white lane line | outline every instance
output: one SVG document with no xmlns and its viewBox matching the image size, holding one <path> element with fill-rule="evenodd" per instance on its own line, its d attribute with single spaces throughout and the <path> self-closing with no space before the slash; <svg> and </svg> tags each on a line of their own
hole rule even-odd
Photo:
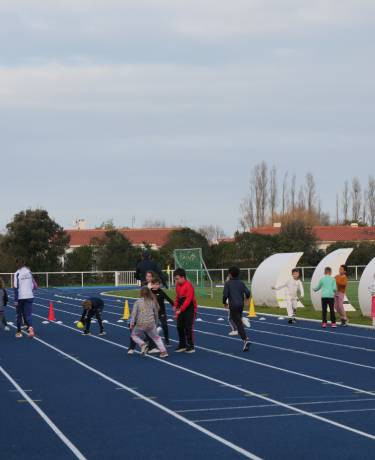
<svg viewBox="0 0 375 460">
<path fill-rule="evenodd" d="M 240 387 L 191 369 L 185 367 L 156 357 L 151 355 L 146 355 L 147 358 L 155 360 L 161 363 L 199 377 L 206 380 L 232 389 L 253 397 L 272 403 L 289 410 L 309 417 L 336 427 L 370 439 L 375 441 L 375 435 L 359 430 L 347 425 L 342 424 L 301 409 L 271 398 Z M 125 346 L 101 337 L 95 336 L 90 336 L 90 337 L 113 345 L 126 350 L 128 348 Z M 62 324 L 53 323 L 60 327 L 64 327 L 79 333 L 77 330 L 69 326 Z M 348 386 L 334 383 L 331 384 L 353 390 L 358 390 Z M 286 371 L 289 373 L 296 375 L 304 376 L 305 375 L 292 371 Z M 234 356 L 220 352 L 216 352 L 222 355 L 234 358 Z M 359 390 L 361 393 L 373 395 L 373 394 L 363 390 Z M 267 365 L 266 367 L 271 367 L 282 371 L 286 370 Z M 319 379 L 314 377 L 313 380 L 324 381 L 323 379 Z M 211 351 L 202 347 L 198 347 L 201 349 Z M 249 362 L 259 363 L 248 359 Z M 37 338 L 34 339 L 38 340 L 44 343 L 44 342 Z M 53 346 L 46 343 L 48 346 L 53 347 Z M 77 358 L 70 357 L 75 360 Z M 238 358 L 245 360 L 244 358 Z"/>
<path fill-rule="evenodd" d="M 325 384 L 335 386 L 353 391 L 359 394 L 364 394 L 372 396 L 375 396 L 375 392 L 361 389 L 340 383 L 317 377 L 307 374 L 283 368 L 269 364 L 250 359 L 227 353 L 217 350 L 201 346 L 196 346 L 196 348 L 212 353 L 238 360 L 285 373 L 312 380 Z M 94 338 L 114 344 L 125 349 L 128 348 L 100 337 L 92 336 Z M 128 327 L 112 323 L 108 323 L 109 325 L 120 328 L 128 329 Z M 53 323 L 70 329 L 80 333 L 82 333 L 76 329 L 62 324 Z M 204 331 L 194 330 L 197 332 L 208 335 L 213 334 Z M 44 319 L 41 315 L 33 314 L 37 317 Z M 40 304 L 36 304 L 45 308 L 49 308 Z M 74 313 L 66 312 L 71 315 L 75 315 Z M 171 339 L 171 341 L 176 342 L 176 340 Z M 167 362 L 165 363 L 172 364 Z"/>
<path fill-rule="evenodd" d="M 375 366 L 368 365 L 354 362 L 317 354 L 273 345 L 255 341 L 252 341 L 253 344 L 259 345 L 268 348 L 274 349 L 280 351 L 284 351 L 289 352 L 295 354 L 299 354 L 319 359 L 336 362 L 343 364 L 364 368 L 366 369 L 375 370 Z M 203 331 L 195 328 L 195 332 L 198 332 L 205 335 L 208 335 L 222 338 L 226 340 L 232 340 L 239 342 L 238 338 L 223 335 L 211 332 Z M 74 316 L 79 316 L 78 314 L 58 308 L 55 308 L 55 311 L 60 312 L 58 311 Z M 47 309 L 50 307 L 37 303 L 34 304 Z M 114 312 L 106 312 L 116 316 L 120 316 L 122 315 Z M 124 327 L 117 324 L 107 323 L 117 327 Z M 203 323 L 212 324 L 217 324 L 205 321 Z M 172 327 L 176 327 L 173 323 Z M 76 306 L 72 304 L 68 305 Z"/>
<path fill-rule="evenodd" d="M 9 374 L 1 365 L 0 367 L 0 371 L 4 376 L 14 387 L 23 397 L 40 416 L 57 436 L 69 449 L 75 456 L 77 458 L 81 460 L 86 460 L 86 458 L 78 449 L 64 434 L 45 413 L 27 394 L 13 378 Z"/>
<path fill-rule="evenodd" d="M 221 407 L 207 408 L 191 409 L 177 410 L 178 413 L 187 413 L 204 412 L 219 411 L 236 410 L 240 410 L 260 408 L 278 407 L 273 404 L 265 404 L 263 405 L 255 405 L 233 406 Z M 294 406 L 317 405 L 325 404 L 347 403 L 360 402 L 365 402 L 374 401 L 375 403 L 375 398 L 365 398 L 363 399 L 356 399 L 334 400 L 316 401 L 302 402 L 291 404 L 289 405 Z"/>
<path fill-rule="evenodd" d="M 262 459 L 249 451 L 214 433 L 210 431 L 163 405 L 137 391 L 118 381 L 100 371 L 58 348 L 35 336 L 33 339 L 56 352 L 104 379 L 115 385 L 116 388 L 121 388 L 125 390 L 140 399 L 150 404 L 168 414 L 178 420 L 233 450 L 247 458 L 254 460 L 262 460 Z M 39 408 L 39 407 L 30 400 L 30 404 L 36 407 L 36 411 L 41 412 L 45 415 Z M 85 460 L 81 453 L 79 458 Z M 26 394 L 22 395 L 28 398 Z M 13 383 L 17 385 L 16 382 Z"/>
<path fill-rule="evenodd" d="M 295 416 L 299 416 L 302 414 L 289 413 L 287 414 L 281 414 L 263 415 L 253 416 L 231 417 L 226 418 L 204 419 L 194 420 L 194 422 L 199 423 L 221 422 L 224 421 L 236 421 L 252 419 L 262 419 L 284 417 Z M 317 415 L 345 413 L 367 412 L 371 412 L 375 411 L 375 408 L 367 408 L 363 409 L 351 409 L 313 412 L 313 414 Z"/>
</svg>

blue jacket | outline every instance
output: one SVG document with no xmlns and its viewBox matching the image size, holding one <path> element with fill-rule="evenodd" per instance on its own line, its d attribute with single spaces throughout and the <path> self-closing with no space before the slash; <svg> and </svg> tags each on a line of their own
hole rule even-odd
<svg viewBox="0 0 375 460">
<path fill-rule="evenodd" d="M 226 282 L 224 286 L 223 297 L 223 304 L 227 304 L 227 299 L 230 307 L 239 308 L 244 308 L 244 300 L 250 298 L 250 290 L 246 286 L 241 280 L 237 278 L 233 278 Z"/>
</svg>

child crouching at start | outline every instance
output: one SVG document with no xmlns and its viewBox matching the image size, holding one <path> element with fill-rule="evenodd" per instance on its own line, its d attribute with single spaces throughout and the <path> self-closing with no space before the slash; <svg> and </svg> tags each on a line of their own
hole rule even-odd
<svg viewBox="0 0 375 460">
<path fill-rule="evenodd" d="M 148 350 L 148 345 L 144 340 L 146 334 L 155 343 L 159 350 L 161 358 L 166 358 L 168 354 L 162 340 L 157 331 L 157 327 L 159 318 L 157 301 L 151 290 L 146 287 L 143 287 L 140 292 L 140 299 L 136 301 L 133 307 L 130 320 L 131 337 L 136 344 L 140 346 L 142 355 L 146 354 Z"/>
</svg>

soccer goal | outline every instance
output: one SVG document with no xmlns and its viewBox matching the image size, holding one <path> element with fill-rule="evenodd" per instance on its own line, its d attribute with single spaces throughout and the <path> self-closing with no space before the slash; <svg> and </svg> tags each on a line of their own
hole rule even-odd
<svg viewBox="0 0 375 460">
<path fill-rule="evenodd" d="M 175 267 L 185 269 L 187 274 L 188 279 L 192 282 L 196 289 L 199 293 L 213 297 L 213 282 L 205 263 L 203 257 L 201 248 L 195 248 L 191 249 L 178 249 L 174 250 L 174 255 Z"/>
</svg>

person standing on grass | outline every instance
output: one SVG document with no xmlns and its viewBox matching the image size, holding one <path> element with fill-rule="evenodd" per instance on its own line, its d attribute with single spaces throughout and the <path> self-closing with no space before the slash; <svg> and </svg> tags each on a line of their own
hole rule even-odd
<svg viewBox="0 0 375 460">
<path fill-rule="evenodd" d="M 167 280 L 161 269 L 159 264 L 156 261 L 152 260 L 151 256 L 149 251 L 144 251 L 142 255 L 142 260 L 137 264 L 135 278 L 142 283 L 140 285 L 145 285 L 147 284 L 146 280 L 146 276 L 147 272 L 151 272 L 153 276 L 157 275 L 157 276 L 161 281 L 164 287 L 168 289 Z"/>
<path fill-rule="evenodd" d="M 26 267 L 23 259 L 16 259 L 17 272 L 14 275 L 14 303 L 17 313 L 17 329 L 16 338 L 22 338 L 22 334 L 21 330 L 23 319 L 24 321 L 30 338 L 34 338 L 35 334 L 32 324 L 32 308 L 34 297 L 33 291 L 37 288 L 36 284 L 30 269 Z"/>
<path fill-rule="evenodd" d="M 229 308 L 229 316 L 230 322 L 234 324 L 243 342 L 243 351 L 246 352 L 250 349 L 250 343 L 246 334 L 242 319 L 245 300 L 249 301 L 250 297 L 250 291 L 243 282 L 239 279 L 240 271 L 238 267 L 233 267 L 229 269 L 229 280 L 225 282 L 223 293 L 223 302 L 224 308 Z"/>
<path fill-rule="evenodd" d="M 348 319 L 344 304 L 345 297 L 348 284 L 347 269 L 346 265 L 341 265 L 339 269 L 339 274 L 335 277 L 337 290 L 335 295 L 334 302 L 334 306 L 335 310 L 339 315 L 341 319 L 341 326 L 347 326 Z"/>
<path fill-rule="evenodd" d="M 288 320 L 289 324 L 297 323 L 295 318 L 299 299 L 304 297 L 304 290 L 303 285 L 300 279 L 300 271 L 297 267 L 292 270 L 292 278 L 282 285 L 278 286 L 272 287 L 273 290 L 280 290 L 286 287 L 287 299 L 286 297 L 287 306 Z"/>
<path fill-rule="evenodd" d="M 194 287 L 191 282 L 187 279 L 185 270 L 181 268 L 177 268 L 174 273 L 175 274 L 176 290 L 176 299 L 174 303 L 174 307 L 176 316 L 179 340 L 179 344 L 176 350 L 178 352 L 195 353 L 194 334 L 193 328 L 197 310 L 197 304 Z"/>
<path fill-rule="evenodd" d="M 98 297 L 91 297 L 83 301 L 82 305 L 83 309 L 82 315 L 80 320 L 85 326 L 83 334 L 84 336 L 90 335 L 90 327 L 92 319 L 95 315 L 100 329 L 99 334 L 101 336 L 106 335 L 103 325 L 102 316 L 101 317 L 104 307 L 104 303 L 102 299 Z"/>
<path fill-rule="evenodd" d="M 330 267 L 326 267 L 324 272 L 325 276 L 320 280 L 317 286 L 313 289 L 315 292 L 322 291 L 322 327 L 325 328 L 327 327 L 327 313 L 328 307 L 330 310 L 331 327 L 336 328 L 336 321 L 334 305 L 334 301 L 336 290 L 336 282 L 332 275 L 332 270 Z"/>
<path fill-rule="evenodd" d="M 5 313 L 5 308 L 8 302 L 8 295 L 5 286 L 4 280 L 0 277 L 0 326 L 2 326 L 5 331 L 9 331 L 10 329 L 7 323 Z"/>
<path fill-rule="evenodd" d="M 151 290 L 146 287 L 142 287 L 140 294 L 140 298 L 135 303 L 132 310 L 130 321 L 131 336 L 135 343 L 141 347 L 141 354 L 144 355 L 148 352 L 148 344 L 143 340 L 146 336 L 152 339 L 157 346 L 160 352 L 160 357 L 163 358 L 169 357 L 162 340 L 157 331 L 158 317 L 158 306 L 155 297 L 152 293 Z"/>
<path fill-rule="evenodd" d="M 372 283 L 369 287 L 370 294 L 372 299 L 371 311 L 371 315 L 374 328 L 375 326 L 375 275 L 374 273 L 374 278 Z"/>
</svg>

